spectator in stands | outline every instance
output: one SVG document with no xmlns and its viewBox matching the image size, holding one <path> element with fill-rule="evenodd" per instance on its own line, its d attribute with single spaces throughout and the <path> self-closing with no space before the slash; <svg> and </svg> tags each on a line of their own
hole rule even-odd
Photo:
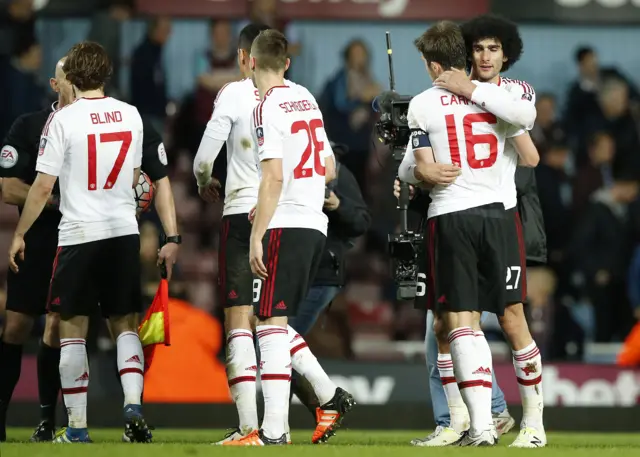
<svg viewBox="0 0 640 457">
<path fill-rule="evenodd" d="M 570 236 L 572 195 L 571 190 L 572 183 L 565 170 L 570 153 L 568 145 L 560 142 L 551 144 L 546 153 L 541 154 L 542 159 L 540 164 L 535 168 L 538 187 L 538 193 L 545 223 L 545 230 L 547 237 L 548 263 L 558 274 L 565 257 L 565 250 Z"/>
<path fill-rule="evenodd" d="M 580 220 L 592 194 L 599 189 L 611 187 L 613 180 L 613 162 L 615 155 L 615 143 L 612 137 L 608 133 L 602 132 L 596 132 L 590 139 L 588 145 L 588 151 L 589 161 L 579 169 L 574 179 L 573 196 L 573 201 L 574 221 Z"/>
<path fill-rule="evenodd" d="M 102 6 L 94 16 L 91 23 L 91 27 L 87 40 L 94 41 L 100 43 L 105 49 L 112 63 L 113 71 L 113 75 L 107 87 L 107 93 L 112 96 L 117 98 L 121 98 L 120 84 L 120 77 L 122 66 L 121 50 L 122 24 L 130 19 L 133 12 L 133 0 L 103 0 Z"/>
<path fill-rule="evenodd" d="M 164 67 L 162 54 L 163 49 L 171 34 L 171 22 L 169 18 L 160 17 L 152 20 L 148 27 L 147 35 L 140 45 L 136 48 L 132 56 L 131 73 L 131 83 L 130 87 L 132 104 L 137 107 L 141 114 L 151 120 L 155 129 L 159 132 L 163 132 L 168 100 L 166 78 L 166 71 Z"/>
<path fill-rule="evenodd" d="M 556 101 L 555 96 L 550 93 L 543 93 L 538 96 L 536 104 L 537 114 L 535 124 L 530 134 L 534 142 L 539 150 L 546 150 L 550 144 L 561 141 L 565 141 L 566 137 L 561 121 L 557 118 Z"/>
<path fill-rule="evenodd" d="M 574 271 L 581 273 L 585 279 L 586 291 L 594 310 L 596 326 L 595 342 L 621 341 L 629 332 L 633 324 L 633 318 L 627 295 L 627 283 L 628 271 L 635 242 L 633 238 L 639 228 L 632 226 L 638 221 L 630 209 L 630 204 L 638 198 L 640 184 L 637 169 L 625 169 L 615 175 L 613 184 L 608 188 L 603 188 L 594 193 L 583 218 L 576 226 L 572 239 L 569 254 Z"/>
<path fill-rule="evenodd" d="M 36 40 L 35 29 L 35 20 L 33 8 L 33 0 L 10 0 L 0 7 L 0 58 L 9 58 L 19 42 L 33 42 Z"/>
<path fill-rule="evenodd" d="M 0 65 L 0 85 L 3 89 L 0 94 L 0 138 L 4 138 L 16 118 L 25 113 L 41 110 L 46 104 L 47 92 L 37 77 L 42 63 L 42 48 L 36 41 L 20 41 L 17 42 L 10 61 L 5 61 L 4 65 Z"/>
<path fill-rule="evenodd" d="M 351 152 L 343 159 L 343 164 L 352 171 L 361 189 L 366 189 L 365 177 L 371 145 L 372 128 L 374 120 L 371 102 L 381 91 L 380 87 L 374 80 L 370 70 L 370 61 L 368 48 L 362 40 L 357 39 L 350 42 L 343 51 L 343 66 L 327 83 L 319 100 L 325 121 L 325 128 L 329 137 L 335 142 L 345 144 Z"/>
<path fill-rule="evenodd" d="M 213 20 L 209 26 L 210 46 L 207 51 L 197 57 L 196 65 L 197 85 L 195 97 L 197 122 L 202 126 L 203 130 L 211 116 L 213 103 L 219 90 L 228 83 L 242 79 L 237 67 L 237 47 L 232 35 L 231 23 L 227 20 Z"/>
<path fill-rule="evenodd" d="M 601 68 L 599 64 L 597 52 L 590 46 L 582 46 L 577 49 L 575 56 L 579 74 L 578 79 L 571 85 L 568 96 L 565 114 L 565 122 L 570 135 L 576 138 L 582 137 L 583 132 L 582 127 L 585 121 L 598 113 L 597 95 L 604 80 L 612 77 L 626 82 L 630 87 L 631 96 L 634 101 L 640 100 L 640 95 L 635 87 L 614 67 Z"/>
<path fill-rule="evenodd" d="M 300 54 L 301 46 L 298 34 L 296 30 L 287 18 L 281 17 L 278 13 L 278 0 L 252 0 L 250 8 L 250 21 L 252 22 L 265 24 L 282 32 L 286 37 L 289 43 L 289 55 L 296 56 Z M 241 30 L 249 21 L 239 25 Z"/>
</svg>

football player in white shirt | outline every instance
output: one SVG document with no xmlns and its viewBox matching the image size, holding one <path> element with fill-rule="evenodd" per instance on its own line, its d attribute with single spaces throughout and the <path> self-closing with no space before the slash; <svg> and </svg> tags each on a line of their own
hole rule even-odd
<svg viewBox="0 0 640 457">
<path fill-rule="evenodd" d="M 506 19 L 491 15 L 483 15 L 466 22 L 462 27 L 469 57 L 472 62 L 472 75 L 479 80 L 494 84 L 489 91 L 476 87 L 463 72 L 452 70 L 444 73 L 433 83 L 458 95 L 472 99 L 503 120 L 523 127 L 505 145 L 504 155 L 499 164 L 503 170 L 503 197 L 508 219 L 511 223 L 511 231 L 505 241 L 507 259 L 506 309 L 499 321 L 513 352 L 513 361 L 523 406 L 523 416 L 520 433 L 511 446 L 523 448 L 545 447 L 547 441 L 543 423 L 542 363 L 540 352 L 528 328 L 522 301 L 526 301 L 526 251 L 521 220 L 517 208 L 517 193 L 514 179 L 519 160 L 521 166 L 536 166 L 538 159 L 537 151 L 527 131 L 532 128 L 535 120 L 535 91 L 529 84 L 523 81 L 501 77 L 499 72 L 508 70 L 521 56 L 523 45 L 516 24 Z M 520 103 L 512 103 L 510 108 L 495 97 L 497 85 L 509 93 Z"/>
<path fill-rule="evenodd" d="M 256 399 L 256 356 L 252 328 L 253 303 L 256 291 L 249 262 L 249 245 L 251 230 L 249 215 L 256 206 L 260 181 L 254 151 L 255 143 L 254 130 L 251 125 L 254 109 L 260 101 L 260 96 L 250 77 L 249 55 L 252 43 L 259 33 L 270 28 L 260 24 L 250 24 L 242 29 L 239 37 L 238 64 L 246 79 L 228 84 L 221 89 L 215 101 L 213 113 L 203 137 L 194 162 L 194 173 L 198 183 L 200 195 L 208 202 L 217 199 L 219 183 L 211 176 L 214 163 L 225 141 L 227 145 L 227 176 L 219 253 L 219 282 L 221 302 L 225 308 L 225 329 L 227 336 L 227 372 L 231 393 L 238 410 L 239 426 L 217 444 L 225 444 L 242 438 L 258 428 L 258 419 Z M 295 356 L 292 361 L 293 369 L 305 377 L 313 387 L 320 405 L 313 441 L 326 440 L 342 419 L 343 412 L 339 405 L 346 405 L 351 396 L 331 381 L 298 333 L 288 325 L 290 347 Z M 304 88 L 285 80 L 284 85 L 306 92 Z M 326 143 L 327 152 L 332 150 Z"/>
<path fill-rule="evenodd" d="M 133 188 L 138 181 L 142 157 L 143 125 L 137 108 L 104 95 L 104 86 L 111 75 L 112 67 L 106 52 L 98 43 L 82 42 L 71 48 L 63 67 L 66 77 L 73 86 L 76 102 L 52 113 L 43 130 L 36 168 L 38 175 L 30 190 L 13 239 L 9 255 L 10 267 L 17 272 L 25 251 L 24 236 L 43 209 L 55 182 L 59 179 L 61 195 L 60 203 L 61 219 L 57 254 L 53 266 L 48 305 L 60 312 L 60 374 L 62 391 L 68 414 L 69 426 L 56 436 L 56 442 L 90 442 L 86 418 L 87 391 L 90 377 L 85 342 L 90 317 L 100 303 L 101 314 L 109 318 L 111 329 L 117 337 L 117 361 L 124 393 L 124 412 L 127 436 L 133 442 L 150 442 L 152 437 L 142 415 L 141 398 L 143 383 L 144 356 L 137 332 L 137 316 L 141 309 L 139 236 Z"/>
<path fill-rule="evenodd" d="M 419 182 L 424 162 L 450 162 L 461 165 L 462 173 L 451 186 L 434 186 L 430 194 L 432 201 L 429 207 L 429 260 L 428 277 L 430 306 L 436 306 L 448 330 L 453 360 L 450 364 L 471 417 L 471 426 L 460 443 L 473 446 L 494 444 L 496 437 L 491 412 L 491 354 L 483 334 L 473 330 L 478 328 L 480 311 L 490 311 L 501 314 L 505 304 L 505 256 L 502 244 L 509 227 L 506 219 L 501 188 L 504 172 L 500 164 L 506 138 L 514 135 L 516 129 L 482 108 L 483 103 L 457 96 L 436 86 L 413 98 L 409 110 L 409 125 L 412 130 L 412 137 L 404 162 L 399 171 L 400 178 L 411 183 Z M 466 51 L 460 28 L 451 22 L 441 22 L 429 30 L 416 42 L 433 80 L 451 68 L 463 69 L 466 64 Z M 492 91 L 508 115 L 520 128 L 527 123 L 527 116 L 514 108 L 515 103 L 510 95 L 498 87 L 480 83 L 477 88 L 478 95 Z M 419 166 L 409 165 L 414 153 Z"/>
<path fill-rule="evenodd" d="M 253 119 L 257 156 L 255 161 L 261 176 L 257 205 L 250 238 L 250 265 L 255 275 L 253 305 L 258 321 L 256 329 L 261 355 L 260 374 L 265 401 L 265 411 L 262 427 L 241 440 L 230 443 L 236 445 L 267 445 L 287 443 L 287 432 L 291 367 L 292 362 L 287 317 L 295 315 L 297 306 L 305 296 L 317 269 L 325 242 L 328 220 L 323 210 L 326 182 L 335 176 L 335 162 L 323 125 L 322 115 L 313 96 L 301 86 L 285 86 L 284 73 L 289 66 L 287 39 L 277 30 L 266 30 L 256 38 L 251 48 L 250 65 L 254 72 L 253 78 L 262 100 L 254 110 Z M 317 396 L 331 396 L 335 393 L 328 389 Z"/>
</svg>

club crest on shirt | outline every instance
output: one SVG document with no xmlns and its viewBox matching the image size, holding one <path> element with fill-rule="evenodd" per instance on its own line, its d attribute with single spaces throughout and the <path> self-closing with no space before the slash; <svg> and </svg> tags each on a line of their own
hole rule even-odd
<svg viewBox="0 0 640 457">
<path fill-rule="evenodd" d="M 13 147 L 9 145 L 4 145 L 0 153 L 0 167 L 5 169 L 12 168 L 17 162 L 18 158 L 18 154 L 17 150 Z"/>
<path fill-rule="evenodd" d="M 530 93 L 526 93 L 522 95 L 521 99 L 523 100 L 532 101 L 532 95 Z"/>
<path fill-rule="evenodd" d="M 158 154 L 159 160 L 163 165 L 167 166 L 168 163 L 166 151 L 163 143 L 158 144 Z"/>
<path fill-rule="evenodd" d="M 40 141 L 39 150 L 38 155 L 41 156 L 45 153 L 44 152 L 47 142 L 47 139 L 44 137 L 42 137 Z"/>
<path fill-rule="evenodd" d="M 257 141 L 259 146 L 263 146 L 264 142 L 264 138 L 263 129 L 262 127 L 258 127 L 257 129 L 256 127 L 256 133 Z"/>
</svg>

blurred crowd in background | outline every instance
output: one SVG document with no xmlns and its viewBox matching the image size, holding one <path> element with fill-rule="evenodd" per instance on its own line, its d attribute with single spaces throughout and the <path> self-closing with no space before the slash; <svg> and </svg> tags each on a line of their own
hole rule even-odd
<svg viewBox="0 0 640 457">
<path fill-rule="evenodd" d="M 621 342 L 640 317 L 640 207 L 638 203 L 640 175 L 640 94 L 633 79 L 615 67 L 601 66 L 598 53 L 586 43 L 577 43 L 574 55 L 566 56 L 566 65 L 576 65 L 578 76 L 559 103 L 556 94 L 537 92 L 538 121 L 531 133 L 542 157 L 536 173 L 548 240 L 549 266 L 530 269 L 528 282 L 532 328 L 546 359 L 582 360 L 587 342 L 612 343 Z M 167 89 L 167 77 L 174 69 L 162 52 L 172 33 L 172 17 L 149 17 L 144 37 L 128 58 L 121 57 L 121 25 L 134 17 L 133 1 L 111 0 L 93 16 L 86 38 L 100 42 L 112 56 L 115 75 L 106 93 L 132 103 L 163 132 L 181 233 L 184 241 L 171 293 L 218 318 L 222 315 L 217 298 L 217 247 L 222 205 L 205 204 L 198 196 L 191 165 L 219 90 L 227 83 L 241 78 L 236 64 L 237 33 L 249 20 L 263 22 L 282 30 L 291 42 L 293 79 L 296 72 L 296 58 L 305 53 L 305 43 L 287 20 L 279 17 L 273 0 L 253 0 L 250 17 L 243 21 L 211 20 L 208 25 L 210 47 L 193 62 L 195 75 L 191 90 L 183 97 L 173 100 Z M 386 235 L 399 227 L 392 185 L 397 165 L 372 133 L 376 115 L 371 108 L 372 99 L 382 90 L 386 81 L 377 81 L 370 68 L 370 49 L 354 28 L 352 41 L 343 49 L 326 49 L 327 53 L 341 53 L 341 64 L 317 92 L 330 140 L 347 145 L 350 152 L 341 159 L 357 178 L 373 219 L 371 230 L 359 239 L 349 256 L 347 284 L 309 338 L 319 356 L 366 359 L 406 357 L 398 342 L 421 341 L 424 335 L 424 311 L 413 309 L 412 302 L 398 302 L 389 269 Z M 48 44 L 39 39 L 31 0 L 11 0 L 0 13 L 0 136 L 4 136 L 18 115 L 44 108 L 55 100 L 42 73 L 43 48 Z M 159 273 L 155 265 L 160 226 L 152 211 L 141 219 L 141 251 L 144 289 L 150 302 L 158 283 Z M 1 204 L 0 209 L 0 310 L 3 302 L 6 249 L 18 218 L 17 208 Z M 224 181 L 225 155 L 221 153 L 213 175 Z M 501 340 L 497 330 L 492 337 Z"/>
</svg>

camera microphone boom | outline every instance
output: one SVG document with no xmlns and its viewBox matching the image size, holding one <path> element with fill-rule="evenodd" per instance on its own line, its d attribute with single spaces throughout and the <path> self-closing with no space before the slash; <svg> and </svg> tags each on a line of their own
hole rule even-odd
<svg viewBox="0 0 640 457">
<path fill-rule="evenodd" d="M 389 234 L 388 241 L 394 279 L 398 288 L 398 298 L 402 300 L 409 300 L 415 298 L 417 287 L 419 253 L 424 249 L 423 236 L 408 229 L 407 213 L 410 200 L 410 189 L 407 183 L 401 181 L 398 208 L 401 216 L 400 225 L 400 234 Z M 381 114 L 380 119 L 376 124 L 376 129 L 381 142 L 390 146 L 392 150 L 393 158 L 399 166 L 404 156 L 411 132 L 409 128 L 407 116 L 409 105 L 412 97 L 399 95 L 395 91 L 395 83 L 390 32 L 386 31 L 386 40 L 389 70 L 389 76 L 390 90 L 382 93 L 373 101 L 373 108 Z"/>
</svg>

